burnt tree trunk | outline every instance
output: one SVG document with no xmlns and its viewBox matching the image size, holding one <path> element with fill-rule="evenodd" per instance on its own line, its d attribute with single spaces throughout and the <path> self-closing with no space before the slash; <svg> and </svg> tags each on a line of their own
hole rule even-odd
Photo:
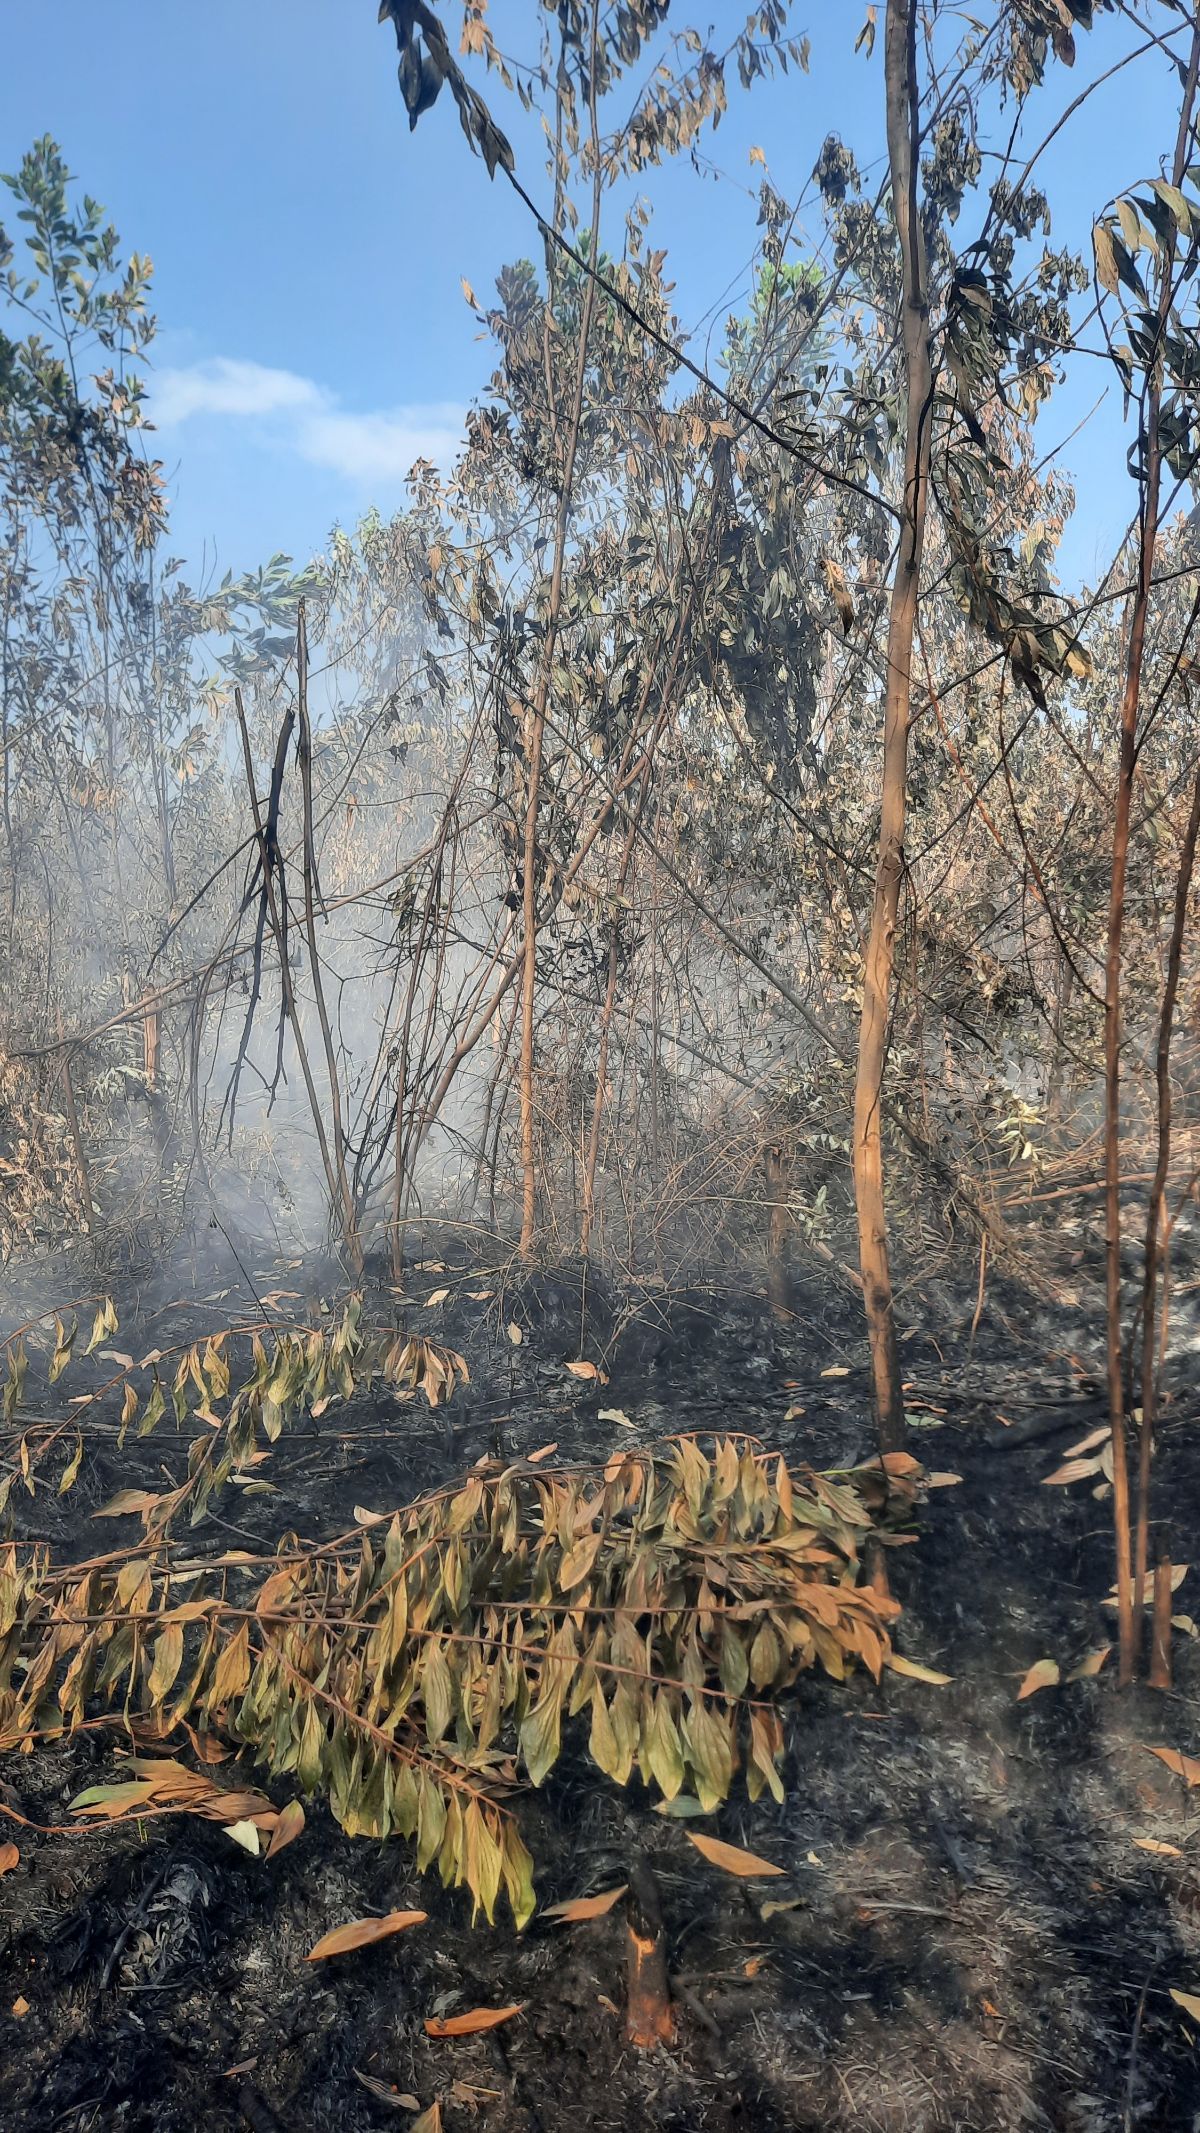
<svg viewBox="0 0 1200 2133">
<path fill-rule="evenodd" d="M 900 244 L 903 286 L 903 361 L 906 407 L 904 491 L 888 633 L 880 835 L 871 926 L 865 957 L 854 1110 L 853 1163 L 860 1255 L 880 1450 L 903 1448 L 906 1430 L 893 1300 L 884 1194 L 881 1112 L 898 910 L 903 873 L 912 656 L 928 499 L 932 400 L 932 372 L 925 250 L 916 194 L 919 134 L 915 0 L 889 0 L 885 39 L 886 113 L 893 210 Z"/>
</svg>

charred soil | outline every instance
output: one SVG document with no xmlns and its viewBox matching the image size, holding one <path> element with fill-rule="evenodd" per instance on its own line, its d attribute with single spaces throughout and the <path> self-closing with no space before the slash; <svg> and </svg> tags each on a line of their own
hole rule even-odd
<svg viewBox="0 0 1200 2133">
<path fill-rule="evenodd" d="M 1170 1991 L 1200 1991 L 1200 1856 L 1186 1788 L 1146 1747 L 1200 1750 L 1200 1649 L 1185 1629 L 1175 1636 L 1175 1693 L 1117 1693 L 1107 1671 L 1017 1700 L 1026 1669 L 1043 1657 L 1069 1670 L 1109 1640 L 1110 1512 L 1088 1492 L 1041 1485 L 1064 1448 L 1103 1420 L 1085 1365 L 1011 1312 L 988 1308 L 968 1365 L 971 1296 L 939 1308 L 905 1346 L 916 1451 L 928 1468 L 962 1479 L 929 1495 L 916 1543 L 891 1557 L 901 1650 L 952 1681 L 806 1679 L 787 1707 L 786 1803 L 734 1801 L 703 1827 L 778 1864 L 773 1880 L 738 1880 L 707 1864 L 637 1783 L 623 1795 L 574 1753 L 520 1807 L 543 1904 L 612 1887 L 647 1853 L 661 1892 L 677 2018 L 674 2046 L 641 2055 L 624 2043 L 622 1909 L 586 1925 L 472 1926 L 468 1903 L 418 1872 L 407 1845 L 347 1839 L 315 1800 L 300 1838 L 271 1862 L 247 1856 L 220 1828 L 185 1816 L 60 1835 L 8 1822 L 20 1859 L 0 1880 L 0 2122 L 13 2133 L 232 2133 L 235 2128 L 365 2133 L 440 2102 L 447 2133 L 736 2133 L 867 2128 L 892 2133 L 1193 2129 L 1200 2121 L 1195 2034 Z M 575 1460 L 676 1431 L 748 1429 L 798 1464 L 843 1465 L 870 1451 L 867 1387 L 852 1299 L 811 1293 L 783 1326 L 737 1298 L 591 1295 L 584 1350 L 578 1278 L 508 1279 L 453 1265 L 414 1272 L 414 1322 L 465 1352 L 473 1382 L 444 1412 L 365 1396 L 283 1436 L 262 1473 L 272 1492 L 226 1491 L 212 1508 L 213 1545 L 263 1549 L 285 1530 L 321 1539 L 444 1481 L 484 1454 Z M 94 1511 L 116 1487 L 151 1482 L 182 1448 L 161 1437 L 137 1448 L 100 1442 L 70 1495 L 15 1498 L 16 1532 L 46 1539 L 62 1557 L 95 1552 Z M 26 1823 L 63 1826 L 70 1796 L 118 1769 L 122 1738 L 109 1728 L 7 1758 L 2 1798 Z M 1182 1367 L 1162 1419 L 1157 1488 L 1182 1556 L 1200 1510 L 1200 1444 Z M 123 1299 L 129 1340 L 178 1338 L 245 1301 L 173 1290 Z M 305 1959 L 319 1937 L 345 1921 L 407 1907 L 429 1912 L 425 1926 L 325 1963 Z M 437 2042 L 425 2018 L 515 2003 L 522 2012 L 492 2032 Z M 583 1353 L 603 1359 L 607 1382 L 579 1380 L 564 1367 Z M 266 1276 L 304 1289 L 304 1269 Z"/>
</svg>

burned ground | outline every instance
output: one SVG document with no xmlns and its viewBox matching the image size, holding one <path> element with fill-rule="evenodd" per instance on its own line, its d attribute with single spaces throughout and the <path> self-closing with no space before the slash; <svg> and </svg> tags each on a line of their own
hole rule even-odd
<svg viewBox="0 0 1200 2133">
<path fill-rule="evenodd" d="M 662 1890 L 679 2024 L 673 2049 L 641 2056 L 624 2045 L 622 1912 L 585 1925 L 473 1926 L 466 1901 L 418 1873 L 407 1845 L 347 1839 L 315 1800 L 300 1839 L 270 1863 L 246 1856 L 220 1828 L 182 1817 L 73 1835 L 9 1826 L 21 1858 L 0 1883 L 0 2120 L 15 2133 L 187 2133 L 196 2126 L 350 2132 L 400 2122 L 440 2097 L 447 2132 L 554 2133 L 642 2128 L 671 2133 L 877 2128 L 886 2133 L 1191 2129 L 1200 2119 L 1193 2031 L 1170 1991 L 1200 1989 L 1200 1884 L 1187 1791 L 1145 1745 L 1197 1748 L 1200 1653 L 1185 1631 L 1177 1636 L 1175 1693 L 1118 1695 L 1106 1673 L 1016 1700 L 1023 1673 L 1042 1656 L 1068 1669 L 1109 1640 L 1110 1514 L 1086 1491 L 1041 1486 L 1062 1448 L 1097 1422 L 1082 1339 L 1067 1357 L 996 1295 L 964 1373 L 972 1298 L 940 1297 L 935 1330 L 905 1344 L 918 1451 L 929 1468 L 963 1477 L 928 1497 L 915 1544 L 892 1557 L 903 1652 L 954 1677 L 943 1688 L 887 1675 L 836 1686 L 810 1675 L 789 1705 L 785 1804 L 734 1799 L 709 1827 L 782 1867 L 774 1880 L 737 1881 L 706 1864 L 637 1784 L 624 1796 L 570 1751 L 520 1810 L 543 1904 L 616 1885 L 645 1851 Z M 554 1442 L 564 1462 L 677 1430 L 748 1429 L 798 1463 L 845 1464 L 871 1446 L 852 1304 L 812 1295 L 783 1329 L 742 1300 L 708 1291 L 673 1307 L 592 1294 L 588 1354 L 607 1352 L 609 1383 L 581 1384 L 563 1366 L 580 1353 L 579 1286 L 547 1279 L 520 1287 L 454 1266 L 412 1278 L 413 1298 L 448 1284 L 449 1299 L 419 1316 L 469 1356 L 472 1387 L 438 1413 L 375 1394 L 287 1432 L 263 1471 L 277 1493 L 225 1492 L 212 1511 L 213 1545 L 262 1546 L 288 1528 L 317 1539 L 353 1525 L 356 1506 L 386 1511 L 490 1452 L 519 1457 Z M 78 1556 L 95 1549 L 91 1514 L 115 1487 L 153 1477 L 180 1449 L 158 1438 L 136 1449 L 98 1444 L 69 1497 L 15 1498 L 16 1529 Z M 74 1792 L 117 1770 L 121 1738 L 110 1729 L 7 1758 L 3 1799 L 29 1822 L 58 1827 Z M 1183 1536 L 1200 1509 L 1200 1452 L 1182 1367 L 1161 1430 L 1158 1498 Z M 122 1300 L 140 1339 L 207 1325 L 238 1299 L 172 1290 Z M 315 1967 L 306 1952 L 336 1924 L 401 1907 L 428 1910 L 427 1925 Z M 491 2034 L 433 2042 L 425 2017 L 519 2001 L 523 2012 Z M 307 1288 L 304 1268 L 272 1280 Z M 597 1415 L 620 1408 L 632 1431 Z"/>
</svg>

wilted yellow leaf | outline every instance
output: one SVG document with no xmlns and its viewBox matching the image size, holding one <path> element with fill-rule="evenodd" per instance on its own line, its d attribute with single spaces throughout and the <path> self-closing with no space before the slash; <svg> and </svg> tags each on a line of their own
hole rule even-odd
<svg viewBox="0 0 1200 2133">
<path fill-rule="evenodd" d="M 1171 1988 L 1170 1995 L 1173 2001 L 1190 2017 L 1200 2023 L 1200 1995 L 1188 1993 L 1175 1988 Z"/>
<path fill-rule="evenodd" d="M 521 1327 L 514 1321 L 510 1321 L 506 1329 L 510 1342 L 515 1346 L 521 1345 L 523 1337 Z"/>
<path fill-rule="evenodd" d="M 836 1365 L 824 1369 L 819 1375 L 825 1379 L 847 1377 L 850 1373 L 850 1366 Z"/>
<path fill-rule="evenodd" d="M 1135 1847 L 1155 1856 L 1179 1858 L 1182 1854 L 1179 1848 L 1167 1842 L 1150 1838 L 1134 1838 L 1132 1841 Z"/>
<path fill-rule="evenodd" d="M 893 1651 L 886 1655 L 884 1663 L 890 1671 L 902 1676 L 924 1682 L 930 1685 L 948 1685 L 954 1678 L 946 1674 L 913 1661 Z"/>
<path fill-rule="evenodd" d="M 425 1300 L 425 1308 L 434 1307 L 444 1302 L 450 1293 L 449 1287 L 442 1287 L 431 1293 Z"/>
<path fill-rule="evenodd" d="M 136 1489 L 126 1489 L 117 1492 L 108 1502 L 92 1514 L 93 1518 L 107 1518 L 123 1516 L 152 1509 L 163 1500 L 159 1494 Z"/>
<path fill-rule="evenodd" d="M 634 1428 L 634 1422 L 623 1409 L 607 1408 L 598 1411 L 597 1417 L 598 1421 L 610 1421 L 623 1428 Z"/>
</svg>

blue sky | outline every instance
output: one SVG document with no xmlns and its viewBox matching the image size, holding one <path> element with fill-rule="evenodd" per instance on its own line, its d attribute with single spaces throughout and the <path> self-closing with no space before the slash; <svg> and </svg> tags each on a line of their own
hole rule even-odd
<svg viewBox="0 0 1200 2133">
<path fill-rule="evenodd" d="M 81 181 L 107 207 L 127 246 L 151 254 L 161 331 L 154 353 L 160 452 L 172 477 L 173 547 L 199 576 L 203 560 L 241 571 L 279 548 L 307 557 L 336 521 L 403 501 L 403 475 L 416 452 L 449 453 L 466 405 L 488 376 L 492 355 L 461 292 L 464 276 L 484 298 L 505 260 L 538 254 L 536 232 L 506 184 L 489 184 L 446 95 L 410 135 L 396 80 L 394 39 L 369 0 L 128 0 L 115 12 L 81 0 L 18 8 L 8 0 L 0 81 L 0 167 L 11 169 L 34 135 L 52 132 Z M 665 245 L 693 354 L 714 358 L 727 312 L 743 303 L 755 239 L 757 175 L 748 152 L 760 144 L 776 187 L 790 198 L 802 189 L 827 131 L 840 131 L 865 161 L 882 150 L 880 45 L 869 62 L 852 52 L 866 0 L 800 0 L 792 26 L 813 39 L 812 72 L 742 92 L 731 81 L 729 116 L 703 143 L 704 169 L 680 161 L 645 175 L 656 245 Z M 1157 170 L 1174 134 L 1173 85 L 1162 65 L 1142 63 L 1107 85 L 1044 160 L 1059 240 L 1084 244 L 1094 214 L 1118 187 Z M 1107 403 L 1067 454 L 1082 500 L 1062 558 L 1066 575 L 1095 574 L 1133 505 L 1119 434 L 1119 393 L 1096 363 L 1068 386 L 1043 435 L 1046 445 L 1068 432 L 1106 388 Z M 1127 23 L 1100 18 L 1072 73 L 1057 67 L 1039 105 L 1047 123 L 1132 40 Z M 549 197 L 539 132 L 494 76 L 477 81 L 516 146 L 520 176 L 537 199 Z M 536 57 L 536 0 L 493 0 L 491 20 L 500 45 L 523 59 Z M 724 44 L 745 16 L 742 0 L 708 0 L 708 12 L 679 12 Z"/>
</svg>

